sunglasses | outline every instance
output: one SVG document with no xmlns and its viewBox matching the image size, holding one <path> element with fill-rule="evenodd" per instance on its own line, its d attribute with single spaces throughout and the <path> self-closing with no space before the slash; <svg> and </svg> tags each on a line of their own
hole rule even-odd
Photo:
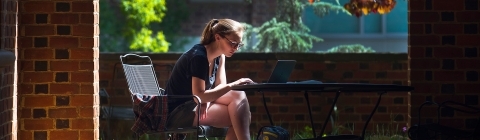
<svg viewBox="0 0 480 140">
<path fill-rule="evenodd" d="M 243 43 L 239 43 L 232 41 L 229 39 L 223 36 L 223 38 L 224 38 L 230 42 L 230 46 L 233 48 L 238 50 L 238 49 L 244 45 Z"/>
</svg>

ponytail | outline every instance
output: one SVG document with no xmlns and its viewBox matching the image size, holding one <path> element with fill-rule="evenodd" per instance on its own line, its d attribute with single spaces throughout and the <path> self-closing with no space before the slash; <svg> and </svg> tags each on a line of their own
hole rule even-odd
<svg viewBox="0 0 480 140">
<path fill-rule="evenodd" d="M 230 19 L 213 19 L 209 21 L 205 27 L 202 33 L 200 44 L 205 45 L 207 45 L 215 41 L 215 34 L 216 34 L 223 35 L 221 36 L 227 35 L 233 32 L 243 31 L 244 29 L 243 25 L 242 24 Z"/>
<path fill-rule="evenodd" d="M 210 44 L 210 43 L 214 42 L 215 38 L 214 37 L 215 33 L 214 35 L 212 28 L 219 22 L 217 19 L 213 19 L 209 21 L 204 29 L 202 34 L 201 41 L 200 43 L 204 45 Z"/>
</svg>

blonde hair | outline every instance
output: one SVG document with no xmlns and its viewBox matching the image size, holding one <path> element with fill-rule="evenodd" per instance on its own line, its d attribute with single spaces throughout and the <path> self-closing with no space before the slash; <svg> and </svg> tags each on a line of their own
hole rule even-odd
<svg viewBox="0 0 480 140">
<path fill-rule="evenodd" d="M 215 34 L 218 34 L 222 36 L 230 35 L 230 34 L 238 32 L 243 32 L 245 27 L 240 23 L 234 20 L 228 19 L 211 19 L 207 24 L 203 31 L 201 38 L 200 43 L 204 45 L 207 45 L 215 41 Z"/>
</svg>

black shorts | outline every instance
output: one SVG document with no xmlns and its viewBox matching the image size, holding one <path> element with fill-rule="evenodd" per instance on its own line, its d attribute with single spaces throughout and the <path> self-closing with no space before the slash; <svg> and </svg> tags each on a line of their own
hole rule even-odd
<svg viewBox="0 0 480 140">
<path fill-rule="evenodd" d="M 195 114 L 194 110 L 197 104 L 194 101 L 190 100 L 192 101 L 188 101 L 178 106 L 170 113 L 169 113 L 167 121 L 167 129 L 179 128 L 192 127 L 195 115 Z"/>
</svg>

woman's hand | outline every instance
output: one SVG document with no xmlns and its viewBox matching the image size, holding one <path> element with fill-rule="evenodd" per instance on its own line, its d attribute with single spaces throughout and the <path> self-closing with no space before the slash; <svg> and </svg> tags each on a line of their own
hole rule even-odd
<svg viewBox="0 0 480 140">
<path fill-rule="evenodd" d="M 254 83 L 256 82 L 254 82 L 249 78 L 242 78 L 240 79 L 239 79 L 233 82 L 228 84 L 230 87 L 238 85 L 250 84 Z"/>
<path fill-rule="evenodd" d="M 206 118 L 207 116 L 207 111 L 210 106 L 210 102 L 206 102 L 208 103 L 203 103 L 201 104 L 200 113 L 201 114 L 200 118 L 201 120 Z"/>
</svg>

